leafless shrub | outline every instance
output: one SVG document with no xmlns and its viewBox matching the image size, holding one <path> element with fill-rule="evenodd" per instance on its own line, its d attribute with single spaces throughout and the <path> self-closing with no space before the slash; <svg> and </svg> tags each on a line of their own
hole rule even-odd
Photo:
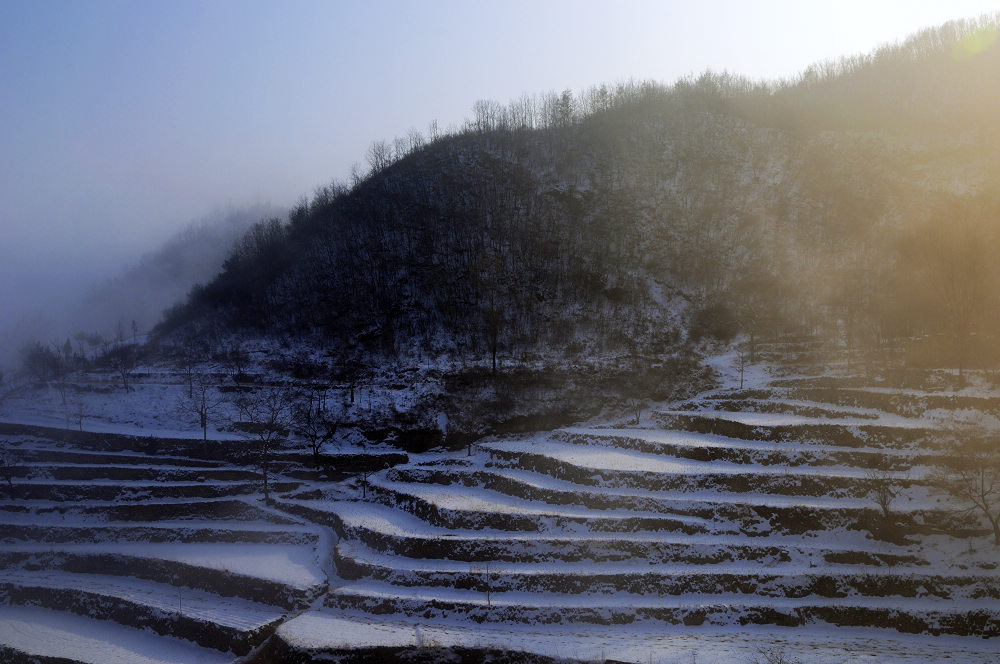
<svg viewBox="0 0 1000 664">
<path fill-rule="evenodd" d="M 938 471 L 931 479 L 937 489 L 955 498 L 959 504 L 956 510 L 956 516 L 970 516 L 978 513 L 988 521 L 993 531 L 995 545 L 1000 546 L 1000 434 L 977 421 L 956 423 L 952 426 L 949 444 L 950 459 L 949 464 Z"/>
<path fill-rule="evenodd" d="M 245 439 L 256 444 L 257 464 L 262 476 L 265 503 L 270 503 L 269 486 L 269 473 L 274 451 L 278 444 L 288 436 L 291 420 L 291 398 L 286 389 L 279 387 L 271 387 L 247 392 L 239 392 L 233 403 L 242 420 L 233 424 Z"/>
<path fill-rule="evenodd" d="M 898 480 L 892 472 L 884 469 L 870 469 L 865 474 L 865 478 L 868 484 L 868 495 L 880 509 L 884 521 L 888 523 L 892 519 L 891 505 L 899 493 L 899 485 Z"/>
<path fill-rule="evenodd" d="M 749 656 L 746 661 L 747 664 L 802 664 L 802 660 L 790 656 L 785 653 L 784 646 L 755 646 L 755 653 Z"/>
</svg>

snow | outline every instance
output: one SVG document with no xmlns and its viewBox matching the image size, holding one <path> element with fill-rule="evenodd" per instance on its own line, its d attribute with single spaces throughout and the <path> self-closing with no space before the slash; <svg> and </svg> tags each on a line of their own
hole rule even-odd
<svg viewBox="0 0 1000 664">
<path fill-rule="evenodd" d="M 797 577 L 862 574 L 873 576 L 905 578 L 909 576 L 930 574 L 926 567 L 907 565 L 897 565 L 890 568 L 876 568 L 860 565 L 826 564 L 819 558 L 819 562 L 805 559 L 786 563 L 780 562 L 743 560 L 735 562 L 726 561 L 706 564 L 653 562 L 643 559 L 609 562 L 573 561 L 522 562 L 493 561 L 489 563 L 489 573 L 495 577 L 506 575 L 532 576 L 557 574 L 566 576 L 633 575 L 676 577 L 708 575 L 764 575 L 768 577 L 793 579 Z M 403 573 L 412 572 L 425 572 L 459 574 L 483 574 L 486 569 L 483 562 L 470 562 L 433 559 L 419 559 L 378 552 L 358 542 L 341 542 L 337 549 L 340 555 L 375 566 Z M 949 574 L 949 578 L 978 579 L 990 580 L 1000 578 L 996 573 L 983 574 L 981 570 Z"/>
<path fill-rule="evenodd" d="M 848 417 L 835 418 L 831 417 L 812 417 L 790 413 L 741 412 L 718 410 L 699 410 L 695 411 L 669 410 L 661 413 L 665 415 L 681 415 L 707 417 L 734 422 L 750 426 L 771 427 L 824 426 L 859 427 L 882 426 L 917 429 L 922 428 L 937 428 L 931 420 L 908 418 L 886 414 L 876 420 L 866 418 Z"/>
<path fill-rule="evenodd" d="M 734 350 L 709 356 L 704 360 L 705 364 L 712 368 L 720 379 L 720 389 L 740 389 L 755 389 L 767 386 L 772 378 L 771 374 L 766 365 L 762 363 L 745 365 L 741 377 L 739 351 Z"/>
<path fill-rule="evenodd" d="M 198 590 L 183 588 L 126 577 L 115 577 L 104 575 L 74 574 L 60 571 L 26 572 L 11 570 L 0 570 L 0 583 L 12 583 L 20 586 L 78 590 L 121 599 L 160 610 L 167 613 L 178 613 L 183 616 L 247 631 L 252 631 L 283 617 L 284 613 L 279 609 L 247 600 L 229 597 L 222 597 Z"/>
<path fill-rule="evenodd" d="M 314 528 L 257 521 L 186 519 L 166 519 L 155 521 L 145 521 L 109 522 L 77 515 L 61 513 L 19 513 L 0 513 L 0 533 L 4 525 L 34 525 L 52 528 L 81 528 L 110 530 L 118 534 L 118 540 L 124 534 L 132 530 L 191 531 L 203 530 L 210 531 L 226 531 L 232 533 L 250 532 L 271 533 L 287 533 L 298 536 L 305 535 L 313 532 Z M 210 499 L 198 499 L 202 502 Z"/>
<path fill-rule="evenodd" d="M 541 455 L 551 458 L 559 462 L 597 470 L 695 475 L 701 474 L 762 475 L 788 475 L 821 477 L 864 478 L 866 470 L 843 466 L 801 466 L 778 464 L 767 465 L 755 464 L 740 464 L 724 461 L 705 462 L 621 449 L 593 447 L 558 441 L 547 437 L 536 437 L 528 439 L 495 441 L 481 444 L 484 449 Z M 896 471 L 889 475 L 902 479 L 917 479 L 924 470 L 916 468 L 907 473 Z"/>
<path fill-rule="evenodd" d="M 518 591 L 494 592 L 488 598 L 485 592 L 440 586 L 423 586 L 405 587 L 379 581 L 356 581 L 335 588 L 330 594 L 378 599 L 409 600 L 424 602 L 435 601 L 478 606 L 534 608 L 595 609 L 629 611 L 637 609 L 723 607 L 727 612 L 735 614 L 753 607 L 764 607 L 780 610 L 788 610 L 806 607 L 862 607 L 874 609 L 941 612 L 983 610 L 995 613 L 1000 611 L 1000 599 L 948 599 L 932 596 L 918 597 L 878 596 L 819 597 L 814 595 L 798 598 L 729 593 L 669 595 L 640 595 L 623 592 L 600 594 L 568 594 Z"/>
<path fill-rule="evenodd" d="M 32 607 L 0 606 L 0 643 L 36 656 L 59 658 L 91 664 L 226 664 L 232 663 L 232 655 L 199 647 L 181 639 L 160 636 L 144 631 L 70 614 Z"/>
<path fill-rule="evenodd" d="M 772 647 L 783 648 L 788 661 L 802 661 L 811 664 L 843 664 L 847 662 L 877 661 L 881 664 L 925 664 L 929 662 L 952 661 L 968 664 L 996 664 L 996 644 L 981 639 L 944 636 L 936 637 L 894 633 L 883 630 L 819 625 L 791 629 L 761 626 L 743 626 L 737 631 L 724 627 L 702 626 L 693 629 L 681 626 L 656 626 L 549 625 L 543 630 L 526 626 L 454 624 L 400 619 L 373 621 L 371 616 L 326 610 L 313 610 L 286 622 L 278 630 L 278 635 L 294 646 L 312 650 L 373 647 L 384 644 L 396 646 L 491 647 L 533 652 L 552 657 L 594 661 L 615 660 L 656 664 L 690 664 L 698 662 L 733 664 L 747 662 L 758 648 Z"/>
<path fill-rule="evenodd" d="M 115 543 L 88 544 L 68 543 L 48 544 L 10 544 L 0 545 L 0 551 L 33 552 L 56 552 L 81 555 L 90 554 L 110 554 L 171 561 L 285 584 L 300 589 L 308 589 L 325 581 L 325 575 L 316 563 L 314 551 L 309 547 L 279 544 L 233 543 Z"/>
<path fill-rule="evenodd" d="M 961 581 L 995 585 L 1000 573 L 989 537 L 920 536 L 919 543 L 904 546 L 873 540 L 863 531 L 841 527 L 798 535 L 774 534 L 752 520 L 706 519 L 670 513 L 679 511 L 741 505 L 845 510 L 874 509 L 873 501 L 852 497 L 782 495 L 759 490 L 742 493 L 704 489 L 694 491 L 584 486 L 498 459 L 490 450 L 536 454 L 583 469 L 686 476 L 720 475 L 864 478 L 862 463 L 841 455 L 865 452 L 907 462 L 920 450 L 835 446 L 816 441 L 759 441 L 656 428 L 649 410 L 641 428 L 570 427 L 553 433 L 484 442 L 475 456 L 435 452 L 412 456 L 406 469 L 440 471 L 455 483 L 422 482 L 417 471 L 407 482 L 389 481 L 383 471 L 368 478 L 382 501 L 402 494 L 460 514 L 517 515 L 533 520 L 669 518 L 705 527 L 709 532 L 590 532 L 571 523 L 545 523 L 548 532 L 438 527 L 400 508 L 339 498 L 353 489 L 350 483 L 303 482 L 300 491 L 318 490 L 329 499 L 294 499 L 278 495 L 278 509 L 248 499 L 242 503 L 303 525 L 201 518 L 148 522 L 99 522 L 111 501 L 3 501 L 0 524 L 94 528 L 95 538 L 106 542 L 56 544 L 32 542 L 0 543 L 0 551 L 81 554 L 102 553 L 172 561 L 308 589 L 335 584 L 327 603 L 350 598 L 397 601 L 405 608 L 436 599 L 460 605 L 431 624 L 419 614 L 379 616 L 315 607 L 281 624 L 279 635 L 297 647 L 317 649 L 380 646 L 492 645 L 563 657 L 688 664 L 692 661 L 744 662 L 757 646 L 783 645 L 789 658 L 815 664 L 841 664 L 845 659 L 906 664 L 947 659 L 974 664 L 996 661 L 997 644 L 978 639 L 900 634 L 888 629 L 854 629 L 821 625 L 790 629 L 736 625 L 740 611 L 752 607 L 858 606 L 944 613 L 978 609 L 1000 616 L 1000 599 L 970 599 Z M 64 648 L 37 653 L 103 663 L 213 662 L 233 659 L 177 640 L 41 609 L 0 606 L 0 643 L 31 649 Z M 89 592 L 247 631 L 282 618 L 282 609 L 201 591 L 126 577 L 3 569 L 0 581 Z M 193 486 L 237 487 L 245 481 L 180 481 L 190 476 L 235 468 L 210 461 L 195 469 L 174 458 L 103 452 L 88 460 L 84 451 L 21 435 L 11 447 L 77 454 L 79 463 L 49 461 L 30 465 L 37 477 L 20 483 L 39 486 L 155 486 L 167 491 Z M 86 393 L 86 430 L 200 440 L 201 430 L 172 413 L 183 386 L 167 370 L 142 377 L 135 393 Z M 630 626 L 473 624 L 463 616 L 462 607 L 565 610 L 568 624 L 575 609 L 616 610 L 626 614 L 642 608 L 711 607 L 731 623 L 725 626 L 673 627 L 651 621 Z M 726 593 L 679 596 L 594 592 L 571 595 L 539 591 L 542 576 L 647 575 L 669 580 L 721 574 L 768 580 L 757 594 Z M 932 428 L 937 417 L 908 418 L 869 409 L 777 397 L 765 403 L 788 409 L 817 409 L 829 417 L 757 412 L 706 410 L 664 411 L 740 422 L 749 426 L 787 426 Z M 765 585 L 798 584 L 817 575 L 908 578 L 946 574 L 957 581 L 940 580 L 955 599 L 943 599 L 918 591 L 917 597 L 869 596 L 788 598 Z M 497 544 L 513 562 L 470 562 L 409 557 L 372 537 L 372 548 L 355 538 L 337 542 L 331 533 L 280 510 L 281 505 L 298 505 L 340 516 L 350 539 L 364 530 L 407 539 L 408 555 L 419 555 L 420 539 L 459 543 L 463 556 L 479 554 L 476 544 Z M 193 532 L 199 529 L 288 533 L 310 544 L 137 542 L 142 528 Z M 0 420 L 66 427 L 66 411 L 52 390 L 7 402 Z M 670 446 L 786 455 L 780 464 L 702 462 L 671 455 Z M 127 469 L 162 472 L 169 481 L 113 480 L 42 480 L 48 470 L 68 466 L 126 474 Z M 358 394 L 358 409 L 407 411 L 415 401 L 415 391 L 373 384 Z M 366 578 L 339 586 L 332 567 L 335 545 L 340 556 L 369 565 L 396 584 Z M 912 481 L 892 508 L 900 512 L 934 505 L 920 481 L 927 469 L 920 467 L 893 476 Z M 827 563 L 823 557 L 830 552 L 912 555 L 916 562 L 879 567 L 876 563 Z M 482 574 L 487 569 L 510 590 L 490 594 L 451 587 L 448 575 Z M 607 546 L 664 545 L 657 557 L 593 562 Z M 658 500 L 643 511 L 581 507 L 587 498 Z M 735 352 L 709 359 L 729 388 L 739 386 Z M 744 370 L 744 389 L 766 387 L 772 378 L 762 364 Z M 566 493 L 568 504 L 518 497 L 519 488 Z M 614 437 L 626 437 L 664 446 L 658 455 L 617 446 Z M 204 504 L 235 499 L 165 498 L 143 502 L 166 505 Z M 514 485 L 502 492 L 477 485 L 487 473 Z M 795 455 L 812 455 L 820 462 L 834 453 L 840 465 L 798 464 Z M 714 552 L 733 553 L 728 556 L 696 556 Z M 212 438 L 237 438 L 209 431 Z M 41 513 L 17 512 L 22 506 Z"/>
<path fill-rule="evenodd" d="M 856 447 L 846 448 L 842 446 L 825 444 L 804 440 L 786 442 L 760 441 L 728 438 L 720 435 L 663 429 L 569 427 L 558 431 L 592 438 L 595 444 L 612 444 L 612 441 L 602 441 L 608 437 L 621 437 L 681 447 L 748 450 L 753 451 L 777 452 L 786 454 L 800 452 L 869 453 L 908 458 L 913 456 L 913 451 L 890 448 Z"/>
<path fill-rule="evenodd" d="M 370 484 L 422 499 L 438 507 L 454 511 L 479 512 L 486 514 L 503 514 L 550 517 L 593 519 L 668 518 L 685 523 L 705 523 L 702 518 L 658 512 L 646 512 L 631 510 L 597 510 L 571 506 L 555 506 L 543 502 L 526 500 L 489 490 L 459 485 L 440 485 L 387 481 L 377 476 L 369 479 Z"/>
<path fill-rule="evenodd" d="M 298 648 L 351 648 L 379 646 L 390 647 L 415 647 L 418 642 L 418 634 L 420 627 L 413 628 L 390 624 L 376 623 L 368 621 L 346 620 L 330 614 L 311 611 L 279 626 L 278 635 Z"/>
<path fill-rule="evenodd" d="M 680 509 L 700 503 L 741 504 L 781 507 L 805 507 L 827 509 L 854 509 L 871 508 L 872 502 L 868 499 L 821 496 L 794 496 L 765 493 L 742 493 L 708 490 L 687 492 L 681 491 L 657 491 L 639 488 L 589 487 L 536 472 L 510 468 L 492 468 L 489 472 L 536 488 L 560 491 L 570 491 L 584 495 L 617 496 L 625 498 L 645 498 L 666 502 L 676 502 L 675 508 Z"/>
<path fill-rule="evenodd" d="M 434 526 L 406 512 L 373 503 L 344 501 L 326 503 L 326 509 L 340 517 L 348 528 L 362 528 L 390 536 L 477 542 L 492 541 L 517 543 L 524 542 L 558 542 L 587 543 L 620 542 L 625 539 L 630 542 L 700 546 L 781 547 L 818 552 L 872 550 L 876 548 L 882 553 L 905 553 L 907 548 L 882 542 L 873 542 L 857 532 L 836 531 L 821 539 L 803 536 L 786 536 L 770 534 L 765 538 L 734 534 L 704 533 L 692 534 L 644 531 L 632 533 L 549 533 L 506 531 L 487 529 L 459 529 Z"/>
</svg>

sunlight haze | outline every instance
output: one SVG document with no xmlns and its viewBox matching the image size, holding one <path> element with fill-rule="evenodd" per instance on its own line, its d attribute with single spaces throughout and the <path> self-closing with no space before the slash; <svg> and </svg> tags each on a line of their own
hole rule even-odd
<svg viewBox="0 0 1000 664">
<path fill-rule="evenodd" d="M 710 69 L 760 78 L 789 77 L 816 61 L 865 52 L 917 30 L 991 10 L 988 2 L 713 2 L 577 2 L 431 3 L 257 2 L 44 2 L 4 2 L 0 7 L 0 92 L 4 100 L 0 157 L 0 308 L 9 322 L 50 296 L 74 297 L 83 284 L 114 275 L 184 225 L 221 206 L 267 204 L 285 207 L 335 178 L 345 180 L 371 141 L 405 135 L 412 127 L 424 133 L 433 119 L 444 129 L 461 124 L 478 98 L 505 102 L 524 93 L 580 89 L 631 78 L 669 82 Z"/>
</svg>

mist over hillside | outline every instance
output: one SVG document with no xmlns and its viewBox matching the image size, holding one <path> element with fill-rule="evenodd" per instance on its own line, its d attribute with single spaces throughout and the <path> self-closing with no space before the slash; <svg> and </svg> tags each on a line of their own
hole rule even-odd
<svg viewBox="0 0 1000 664">
<path fill-rule="evenodd" d="M 86 279 L 54 285 L 63 298 L 42 297 L 37 301 L 51 304 L 48 308 L 7 319 L 0 324 L 0 364 L 14 364 L 24 344 L 36 341 L 61 347 L 68 338 L 84 353 L 91 349 L 84 339 L 113 339 L 120 332 L 131 337 L 133 321 L 137 330 L 144 334 L 159 322 L 164 309 L 184 298 L 194 284 L 212 279 L 238 239 L 257 221 L 282 214 L 281 210 L 269 205 L 260 204 L 238 208 L 220 209 L 185 226 L 160 247 L 150 251 L 120 273 L 101 282 L 87 283 Z M 31 304 L 27 303 L 21 309 L 31 312 Z"/>
<path fill-rule="evenodd" d="M 185 297 L 193 285 L 214 278 L 238 239 L 255 223 L 284 214 L 279 208 L 263 204 L 219 210 L 186 226 L 169 239 L 163 246 L 145 255 L 135 264 L 116 277 L 94 287 L 83 297 L 77 318 L 80 328 L 111 334 L 119 324 L 130 326 L 133 320 L 141 330 L 147 331 L 159 321 L 164 310 Z"/>
<path fill-rule="evenodd" d="M 258 225 L 241 241 L 218 276 L 169 314 L 160 332 L 204 330 L 207 323 L 247 334 L 322 339 L 346 354 L 371 353 L 394 357 L 444 354 L 494 364 L 497 356 L 521 363 L 548 351 L 567 357 L 631 354 L 662 355 L 689 337 L 821 333 L 852 347 L 880 347 L 889 342 L 928 336 L 951 339 L 931 349 L 934 362 L 968 362 L 968 337 L 977 334 L 976 350 L 999 329 L 989 307 L 999 293 L 991 255 L 1000 245 L 997 223 L 1000 134 L 993 119 L 1000 66 L 996 17 L 945 24 L 866 55 L 815 65 L 793 80 L 763 83 L 711 72 L 672 84 L 628 83 L 519 99 L 512 103 L 476 102 L 473 118 L 456 134 L 373 142 L 367 156 L 369 171 L 350 183 L 334 183 L 291 212 L 287 221 Z"/>
</svg>

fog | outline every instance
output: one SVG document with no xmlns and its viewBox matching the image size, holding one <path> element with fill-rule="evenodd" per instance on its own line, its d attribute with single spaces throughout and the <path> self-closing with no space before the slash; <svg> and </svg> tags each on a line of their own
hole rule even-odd
<svg viewBox="0 0 1000 664">
<path fill-rule="evenodd" d="M 240 207 L 221 208 L 186 225 L 152 250 L 141 252 L 120 247 L 97 248 L 87 247 L 71 257 L 72 276 L 58 269 L 36 269 L 29 261 L 9 263 L 3 276 L 2 309 L 13 314 L 4 318 L 0 327 L 0 366 L 16 363 L 21 348 L 34 341 L 61 346 L 67 338 L 81 332 L 112 338 L 120 328 L 131 331 L 133 324 L 140 333 L 146 333 L 159 321 L 164 310 L 183 299 L 194 284 L 204 283 L 214 276 L 235 242 L 250 225 L 263 219 L 286 216 L 286 210 L 265 204 Z M 59 257 L 59 248 L 40 247 L 35 255 L 43 266 L 64 264 L 67 259 Z"/>
<path fill-rule="evenodd" d="M 164 245 L 194 219 L 224 219 L 231 210 L 283 209 L 335 178 L 346 179 L 371 141 L 425 130 L 433 119 L 443 127 L 461 123 L 477 98 L 510 99 L 522 94 L 583 87 L 630 78 L 670 81 L 708 68 L 733 70 L 753 77 L 785 77 L 818 60 L 863 51 L 922 27 L 987 11 L 991 3 L 970 1 L 949 3 L 843 3 L 824 11 L 799 2 L 754 3 L 722 2 L 696 7 L 649 1 L 613 6 L 600 2 L 502 3 L 495 6 L 458 2 L 407 5 L 387 2 L 349 3 L 5 3 L 0 6 L 0 95 L 4 100 L 0 137 L 0 321 L 0 364 L 7 364 L 27 338 L 60 343 L 79 325 L 96 325 L 109 315 L 83 316 L 78 312 L 87 295 Z"/>
</svg>

